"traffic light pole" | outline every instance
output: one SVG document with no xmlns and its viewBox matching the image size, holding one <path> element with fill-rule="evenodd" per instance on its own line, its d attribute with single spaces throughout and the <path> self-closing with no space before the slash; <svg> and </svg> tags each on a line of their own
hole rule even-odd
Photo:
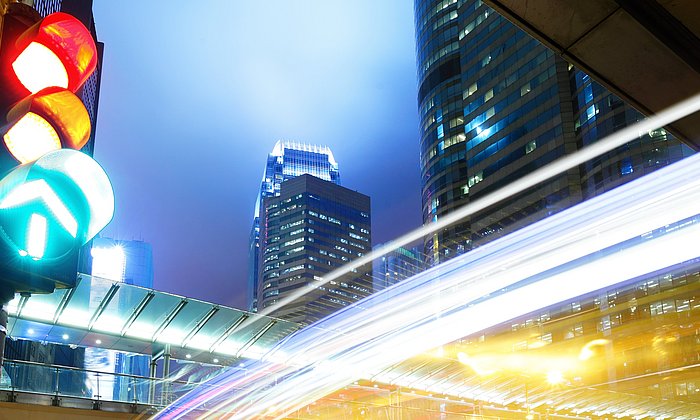
<svg viewBox="0 0 700 420">
<path fill-rule="evenodd" d="M 7 329 L 8 315 L 7 306 L 14 295 L 14 290 L 10 290 L 6 285 L 0 283 L 0 380 L 2 379 L 4 360 L 5 342 L 7 334 Z M 10 0 L 0 0 L 0 45 L 1 45 L 4 22 L 4 17 L 7 12 Z"/>
<path fill-rule="evenodd" d="M 2 377 L 4 362 L 5 343 L 7 334 L 8 310 L 8 304 L 14 297 L 14 290 L 6 285 L 4 284 L 0 284 L 0 360 L 0 380 Z"/>
</svg>

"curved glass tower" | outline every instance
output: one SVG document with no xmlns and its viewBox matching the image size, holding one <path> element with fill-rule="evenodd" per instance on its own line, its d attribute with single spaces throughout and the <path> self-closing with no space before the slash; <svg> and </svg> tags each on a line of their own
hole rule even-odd
<svg viewBox="0 0 700 420">
<path fill-rule="evenodd" d="M 528 173 L 638 120 L 643 117 L 592 80 L 478 0 L 415 0 L 416 49 L 419 90 L 420 138 L 423 218 L 425 223 L 432 222 L 472 200 L 510 183 Z M 426 240 L 425 250 L 432 264 L 488 241 L 678 159 L 690 151 L 660 129 L 647 134 L 607 155 L 562 174 L 534 188 L 473 216 L 469 220 L 445 230 Z"/>
<path fill-rule="evenodd" d="M 260 226 L 261 206 L 263 198 L 279 196 L 282 182 L 296 177 L 303 174 L 309 174 L 326 181 L 340 185 L 340 175 L 337 163 L 330 149 L 326 146 L 311 145 L 297 142 L 280 140 L 276 143 L 268 157 L 261 184 L 260 191 L 257 197 L 253 223 L 250 236 L 248 294 L 248 310 L 257 311 L 258 271 L 260 248 Z"/>
</svg>

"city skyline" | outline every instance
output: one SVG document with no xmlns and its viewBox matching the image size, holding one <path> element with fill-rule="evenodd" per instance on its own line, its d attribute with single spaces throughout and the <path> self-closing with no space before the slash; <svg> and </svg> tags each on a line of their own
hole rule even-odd
<svg viewBox="0 0 700 420">
<path fill-rule="evenodd" d="M 385 242 L 420 225 L 420 208 L 413 14 L 410 2 L 308 2 L 292 5 L 279 1 L 260 6 L 222 1 L 185 11 L 156 2 L 139 3 L 137 14 L 130 7 L 114 8 L 96 1 L 93 7 L 98 38 L 105 46 L 95 156 L 112 178 L 116 197 L 115 218 L 105 231 L 105 235 L 122 239 L 141 239 L 154 245 L 154 288 L 241 308 L 245 307 L 248 241 L 262 161 L 279 139 L 328 145 L 343 164 L 343 183 L 372 197 L 376 241 Z M 187 22 L 187 32 L 175 34 L 171 28 L 174 21 Z"/>
<path fill-rule="evenodd" d="M 25 0 L 17 4 L 7 5 L 2 23 L 5 102 L 11 103 L 15 78 L 39 100 L 67 86 L 80 100 L 52 113 L 13 106 L 7 116 L 6 157 L 28 162 L 8 172 L 0 190 L 5 261 L 0 312 L 0 385 L 7 398 L 0 405 L 9 416 L 95 416 L 98 412 L 160 419 L 214 417 L 297 419 L 440 417 L 589 419 L 607 417 L 700 419 L 700 253 L 694 245 L 700 233 L 700 158 L 693 125 L 700 124 L 700 93 L 684 101 L 675 89 L 700 90 L 700 61 L 688 50 L 699 50 L 699 6 L 616 0 L 584 5 L 567 2 L 504 3 L 490 0 L 418 0 L 386 3 L 303 0 L 244 4 L 217 0 L 186 9 L 164 2 L 120 3 L 120 9 L 90 0 Z M 81 89 L 68 70 L 99 55 L 99 70 Z M 51 136 L 55 147 L 81 147 L 81 151 L 14 153 Z M 71 143 L 65 128 L 90 125 L 89 143 Z M 16 132 L 24 119 L 46 134 Z M 32 7 L 48 18 L 20 36 L 18 30 L 39 19 Z M 58 9 L 78 15 L 91 34 L 67 14 L 47 14 Z M 17 68 L 37 51 L 45 51 L 26 69 Z M 84 107 L 89 113 L 78 119 L 60 119 Z M 98 184 L 104 194 L 92 196 L 83 185 Z M 43 74 L 41 82 L 31 89 L 26 76 Z M 100 15 L 105 19 L 104 37 L 98 38 Z M 94 170 L 80 169 L 87 158 Z"/>
</svg>

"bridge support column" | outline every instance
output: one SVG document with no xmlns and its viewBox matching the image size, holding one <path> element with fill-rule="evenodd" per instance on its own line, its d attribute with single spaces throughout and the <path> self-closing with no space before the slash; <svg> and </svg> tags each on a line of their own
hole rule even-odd
<svg viewBox="0 0 700 420">
<path fill-rule="evenodd" d="M 162 392 L 161 405 L 168 405 L 171 401 L 170 402 L 171 385 L 169 380 L 170 374 L 171 348 L 170 344 L 166 344 L 164 349 L 163 356 L 163 381 Z"/>
<path fill-rule="evenodd" d="M 4 286 L 0 286 L 0 380 L 2 376 L 4 361 L 5 342 L 7 333 L 7 324 L 9 315 L 8 312 L 8 305 L 14 296 L 14 290 Z"/>
</svg>

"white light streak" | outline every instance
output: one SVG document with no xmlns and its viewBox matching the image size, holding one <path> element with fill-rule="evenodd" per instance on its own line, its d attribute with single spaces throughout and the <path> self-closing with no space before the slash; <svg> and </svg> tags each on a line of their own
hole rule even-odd
<svg viewBox="0 0 700 420">
<path fill-rule="evenodd" d="M 564 157 L 541 168 L 476 201 L 470 203 L 443 217 L 439 221 L 424 226 L 385 244 L 382 248 L 376 249 L 332 272 L 323 277 L 316 285 L 321 286 L 331 281 L 339 278 L 401 247 L 409 244 L 441 230 L 477 212 L 530 188 L 554 176 L 627 143 L 650 131 L 661 127 L 700 110 L 700 93 L 638 123 L 621 130 L 577 152 Z M 264 317 L 272 312 L 297 300 L 309 291 L 302 288 L 282 299 L 274 305 L 259 312 Z M 245 326 L 253 321 L 245 321 L 241 327 Z"/>
<path fill-rule="evenodd" d="M 160 413 L 157 418 L 181 418 L 206 402 L 208 416 L 219 416 L 227 412 L 233 420 L 264 416 L 281 418 L 347 384 L 400 361 L 533 311 L 700 257 L 700 249 L 694 246 L 700 230 L 700 155 L 696 155 L 557 214 L 417 275 L 339 311 L 311 327 L 297 332 L 283 341 L 262 360 L 247 367 L 246 372 L 229 371 L 188 394 Z M 328 282 L 390 251 L 434 232 L 470 214 L 622 144 L 649 130 L 668 123 L 700 108 L 700 95 L 687 102 L 538 171 L 512 185 L 445 217 L 441 221 L 400 238 L 391 246 L 371 253 L 323 279 Z M 501 397 L 495 395 L 489 398 L 495 401 Z"/>
</svg>

